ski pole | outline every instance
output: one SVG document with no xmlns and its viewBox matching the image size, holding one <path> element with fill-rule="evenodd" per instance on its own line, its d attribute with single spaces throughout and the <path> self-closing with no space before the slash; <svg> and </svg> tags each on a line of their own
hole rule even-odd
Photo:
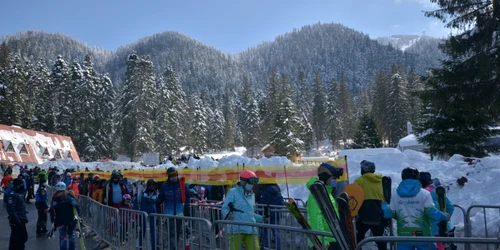
<svg viewBox="0 0 500 250">
<path fill-rule="evenodd" d="M 349 184 L 349 175 L 348 166 L 347 155 L 345 155 L 344 158 L 345 162 L 346 170 L 347 184 Z"/>
<path fill-rule="evenodd" d="M 284 171 L 286 184 L 287 194 L 290 204 L 292 202 L 294 202 L 293 199 L 291 199 L 289 191 L 288 182 L 287 176 L 286 165 L 284 165 Z"/>
</svg>

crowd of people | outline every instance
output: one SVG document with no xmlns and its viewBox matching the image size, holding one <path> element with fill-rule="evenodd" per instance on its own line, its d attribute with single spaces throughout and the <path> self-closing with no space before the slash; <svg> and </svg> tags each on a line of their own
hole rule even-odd
<svg viewBox="0 0 500 250">
<path fill-rule="evenodd" d="M 49 217 L 52 224 L 52 230 L 58 231 L 61 249 L 75 249 L 75 230 L 79 222 L 73 211 L 79 215 L 81 211 L 78 202 L 78 195 L 83 195 L 105 205 L 120 209 L 126 208 L 142 211 L 148 214 L 157 213 L 179 216 L 179 219 L 169 219 L 166 230 L 169 234 L 169 249 L 177 249 L 177 243 L 182 230 L 182 216 L 190 216 L 190 203 L 202 200 L 220 201 L 222 205 L 221 218 L 243 222 L 280 224 L 277 214 L 256 214 L 256 204 L 273 205 L 283 205 L 284 200 L 278 184 L 260 184 L 257 175 L 252 170 L 244 170 L 240 175 L 239 182 L 233 186 L 221 185 L 205 185 L 187 184 L 174 167 L 167 168 L 167 180 L 160 184 L 154 179 L 131 183 L 118 171 L 114 170 L 109 180 L 101 179 L 99 175 L 89 172 L 85 178 L 84 173 L 73 174 L 68 170 L 63 171 L 55 167 L 46 171 L 36 167 L 31 169 L 21 167 L 19 176 L 13 179 L 11 167 L 6 167 L 0 184 L 5 190 L 4 198 L 9 216 L 11 231 L 9 249 L 24 249 L 24 245 L 28 238 L 26 228 L 26 205 L 34 198 L 38 216 L 36 231 L 37 235 L 45 235 L 51 232 L 47 228 L 47 221 Z M 393 196 L 390 204 L 385 201 L 382 188 L 382 175 L 375 173 L 376 168 L 374 162 L 362 161 L 360 167 L 362 175 L 353 182 L 363 187 L 365 199 L 356 218 L 357 242 L 363 240 L 366 232 L 370 230 L 374 236 L 382 236 L 391 219 L 397 220 L 397 236 L 444 236 L 442 232 L 443 222 L 447 228 L 448 236 L 453 235 L 454 227 L 448 220 L 453 213 L 453 204 L 447 199 L 447 211 L 439 211 L 437 197 L 435 190 L 436 186 L 428 172 L 422 172 L 410 167 L 404 169 L 401 174 L 402 180 Z M 243 245 L 248 249 L 258 249 L 269 246 L 273 241 L 275 249 L 281 249 L 280 230 L 261 230 L 260 234 L 250 226 L 228 226 L 229 249 L 239 249 Z M 324 183 L 330 195 L 330 200 L 338 214 L 338 207 L 335 198 L 342 190 L 342 186 L 337 181 L 342 170 L 331 163 L 323 163 L 318 168 L 318 176 L 311 177 L 306 186 L 318 180 Z M 313 229 L 326 232 L 330 231 L 314 198 L 310 195 L 307 204 L 308 221 Z M 398 243 L 398 249 L 427 249 L 429 244 L 409 243 Z M 153 249 L 157 249 L 155 222 L 150 220 L 151 243 Z M 329 249 L 338 249 L 339 245 L 334 237 L 326 237 L 325 241 Z M 55 191 L 52 197 L 48 197 L 47 185 L 52 186 Z M 377 249 L 387 249 L 387 244 L 379 241 Z M 446 246 L 438 243 L 434 249 L 444 250 Z M 126 239 L 127 232 L 121 231 L 121 239 Z M 35 183 L 39 183 L 38 188 L 34 193 Z"/>
</svg>

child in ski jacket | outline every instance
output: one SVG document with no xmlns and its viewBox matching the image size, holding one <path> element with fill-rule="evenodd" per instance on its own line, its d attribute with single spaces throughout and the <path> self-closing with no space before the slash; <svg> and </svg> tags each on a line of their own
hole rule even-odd
<svg viewBox="0 0 500 250">
<path fill-rule="evenodd" d="M 223 217 L 231 220 L 244 222 L 257 223 L 262 223 L 265 219 L 260 215 L 255 212 L 256 208 L 255 195 L 252 190 L 258 182 L 258 179 L 255 173 L 249 170 L 244 170 L 240 176 L 240 185 L 229 190 L 221 210 Z M 227 232 L 229 236 L 230 245 L 230 249 L 240 249 L 241 245 L 244 244 L 246 249 L 250 249 L 259 250 L 258 234 L 259 232 L 258 228 L 249 226 L 229 225 L 227 227 Z M 231 207 L 234 207 L 237 211 L 232 210 Z"/>
<path fill-rule="evenodd" d="M 153 213 L 157 213 L 156 206 L 156 201 L 158 198 L 158 193 L 156 189 L 156 181 L 153 179 L 149 179 L 146 184 L 146 189 L 142 193 L 138 194 L 138 196 L 134 201 L 134 209 L 139 210 L 145 212 L 149 214 Z M 152 249 L 156 249 L 155 217 L 150 217 L 149 219 L 150 233 Z M 141 245 L 146 232 L 146 225 L 142 225 L 144 226 L 140 227 L 143 228 L 143 233 L 140 239 Z M 145 224 L 146 218 L 143 218 L 143 222 Z"/>
<path fill-rule="evenodd" d="M 42 182 L 39 186 L 36 192 L 35 199 L 35 206 L 38 212 L 38 217 L 37 221 L 36 230 L 37 234 L 42 234 L 47 232 L 46 223 L 47 225 L 47 211 L 46 211 L 49 207 L 49 199 L 46 188 L 45 183 L 46 182 Z"/>
<path fill-rule="evenodd" d="M 98 184 L 93 188 L 95 188 L 92 192 L 92 199 L 99 202 L 99 203 L 103 203 L 103 193 L 104 183 L 107 181 L 104 179 L 102 180 L 98 180 Z"/>
<path fill-rule="evenodd" d="M 80 190 L 79 186 L 80 182 L 79 181 L 79 177 L 77 176 L 73 176 L 71 183 L 68 186 L 68 190 L 72 190 L 75 195 L 79 195 L 80 194 Z"/>
<path fill-rule="evenodd" d="M 402 181 L 399 185 L 396 192 L 391 199 L 391 205 L 384 202 L 382 207 L 385 219 L 393 218 L 397 220 L 397 236 L 432 236 L 431 228 L 431 220 L 436 221 L 448 220 L 450 218 L 446 214 L 438 210 L 435 206 L 429 192 L 423 189 L 419 180 L 419 173 L 417 169 L 409 167 L 402 171 Z M 428 243 L 407 242 L 397 243 L 398 250 L 412 250 L 416 248 L 419 250 L 428 249 Z M 431 249 L 436 249 L 434 243 Z"/>
<path fill-rule="evenodd" d="M 438 198 L 435 190 L 436 186 L 433 184 L 432 179 L 430 173 L 426 172 L 420 172 L 420 181 L 424 189 L 430 192 L 432 198 L 435 206 L 439 208 Z M 438 222 L 434 221 L 431 221 L 431 234 L 437 237 L 440 237 L 439 232 Z M 451 216 L 453 215 L 454 209 L 453 203 L 446 197 L 446 211 L 443 212 L 445 212 Z M 449 221 L 448 220 L 447 226 L 448 231 L 452 231 L 454 228 L 453 224 Z M 438 250 L 445 250 L 444 245 L 442 242 L 438 242 L 437 245 Z"/>
<path fill-rule="evenodd" d="M 81 211 L 78 203 L 75 198 L 66 191 L 66 186 L 64 182 L 58 182 L 55 187 L 56 191 L 53 195 L 49 210 L 51 222 L 54 224 L 54 228 L 58 229 L 60 236 L 60 241 L 59 239 L 61 249 L 75 249 L 75 240 L 74 231 L 77 223 L 80 223 L 75 220 L 75 215 L 73 209 L 74 207 L 76 210 L 78 215 L 80 215 Z"/>
</svg>

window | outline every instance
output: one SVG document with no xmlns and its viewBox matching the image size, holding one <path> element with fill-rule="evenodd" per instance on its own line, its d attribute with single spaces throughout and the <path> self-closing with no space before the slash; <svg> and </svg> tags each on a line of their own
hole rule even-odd
<svg viewBox="0 0 500 250">
<path fill-rule="evenodd" d="M 43 152 L 42 156 L 50 156 L 50 154 L 48 150 L 48 148 L 45 148 L 44 152 Z"/>
<path fill-rule="evenodd" d="M 61 159 L 62 157 L 60 150 L 56 150 L 56 152 L 54 156 L 55 159 Z"/>
<path fill-rule="evenodd" d="M 29 151 L 28 153 L 27 148 L 25 144 L 22 144 L 22 146 L 19 153 L 21 154 L 28 155 L 29 155 Z"/>
<path fill-rule="evenodd" d="M 6 149 L 4 150 L 7 152 L 11 152 L 15 153 L 15 150 L 12 143 L 9 143 Z"/>
</svg>

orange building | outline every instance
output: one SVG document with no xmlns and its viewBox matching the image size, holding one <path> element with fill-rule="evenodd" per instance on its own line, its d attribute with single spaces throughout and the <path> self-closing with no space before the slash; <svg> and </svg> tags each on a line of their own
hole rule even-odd
<svg viewBox="0 0 500 250">
<path fill-rule="evenodd" d="M 66 136 L 26 129 L 16 126 L 0 125 L 0 162 L 13 163 L 31 163 L 40 164 L 47 161 L 62 159 L 70 159 L 74 161 L 80 162 L 80 159 L 71 138 Z"/>
</svg>

